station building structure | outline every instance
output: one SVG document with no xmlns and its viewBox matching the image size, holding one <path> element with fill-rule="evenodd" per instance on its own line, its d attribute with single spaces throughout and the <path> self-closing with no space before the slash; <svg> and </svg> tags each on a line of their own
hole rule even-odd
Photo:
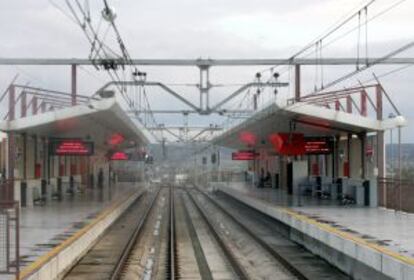
<svg viewBox="0 0 414 280">
<path fill-rule="evenodd" d="M 26 101 L 28 93 L 23 90 L 17 98 L 12 84 L 9 89 L 9 110 L 4 121 L 0 122 L 0 129 L 6 136 L 1 141 L 0 164 L 3 184 L 2 189 L 2 200 L 10 200 L 19 201 L 21 206 L 33 206 L 36 202 L 43 203 L 50 199 L 57 199 L 67 192 L 80 191 L 90 188 L 109 186 L 115 182 L 114 164 L 111 160 L 111 156 L 121 153 L 126 149 L 142 150 L 148 143 L 148 139 L 142 127 L 132 120 L 114 97 L 83 99 L 68 106 L 52 106 L 45 103 L 38 104 L 37 96 L 33 97 L 30 103 Z M 124 158 L 114 158 L 114 160 L 124 160 Z M 18 101 L 22 105 L 17 109 Z"/>
<path fill-rule="evenodd" d="M 342 90 L 309 95 L 273 103 L 221 134 L 212 141 L 214 145 L 234 149 L 232 156 L 234 161 L 246 160 L 244 180 L 250 180 L 253 186 L 260 186 L 262 180 L 266 177 L 266 186 L 285 190 L 290 195 L 309 195 L 346 200 L 351 203 L 370 206 L 385 205 L 395 201 L 394 191 L 387 191 L 389 186 L 383 183 L 386 177 L 385 150 L 384 134 L 387 130 L 406 126 L 406 120 L 399 112 L 381 84 L 375 84 Z M 384 117 L 386 109 L 394 112 L 395 117 L 391 118 Z"/>
</svg>

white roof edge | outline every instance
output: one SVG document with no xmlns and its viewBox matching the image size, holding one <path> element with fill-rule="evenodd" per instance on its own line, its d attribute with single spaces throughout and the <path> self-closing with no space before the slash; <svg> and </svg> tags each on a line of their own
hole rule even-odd
<svg viewBox="0 0 414 280">
<path fill-rule="evenodd" d="M 110 98 L 97 101 L 93 101 L 88 105 L 78 105 L 61 109 L 55 111 L 51 111 L 13 120 L 11 121 L 6 120 L 1 123 L 0 128 L 2 128 L 6 131 L 18 131 L 26 129 L 34 126 L 43 125 L 57 121 L 81 116 L 86 115 L 97 112 L 106 110 L 110 110 L 116 103 L 115 98 Z"/>
<path fill-rule="evenodd" d="M 141 142 L 146 145 L 150 142 L 145 132 L 146 128 L 131 120 L 131 119 L 127 114 L 116 101 L 113 106 L 116 114 L 138 135 L 139 135 Z"/>
<path fill-rule="evenodd" d="M 226 136 L 230 135 L 238 130 L 239 130 L 247 126 L 251 123 L 256 119 L 258 120 L 262 119 L 266 114 L 270 115 L 278 109 L 279 109 L 279 106 L 275 103 L 273 103 L 259 111 L 254 113 L 254 114 L 245 120 L 238 124 L 225 131 L 221 134 L 215 137 L 211 140 L 212 143 L 216 143 L 216 144 L 223 140 Z"/>
<path fill-rule="evenodd" d="M 13 131 L 18 131 L 62 120 L 74 118 L 104 111 L 111 111 L 117 115 L 135 134 L 139 136 L 142 143 L 147 144 L 150 142 L 144 132 L 144 128 L 134 123 L 118 103 L 115 98 L 108 98 L 94 101 L 87 105 L 78 105 L 54 111 L 47 112 L 23 118 L 16 119 L 12 121 L 4 121 L 0 122 L 0 131 L 6 132 Z"/>
<path fill-rule="evenodd" d="M 256 122 L 261 120 L 267 116 L 272 114 L 280 110 L 305 116 L 322 119 L 339 123 L 340 124 L 354 126 L 362 128 L 368 131 L 382 131 L 393 128 L 407 126 L 407 120 L 402 116 L 398 116 L 392 119 L 379 120 L 371 118 L 340 111 L 338 111 L 322 107 L 300 102 L 291 105 L 279 106 L 276 102 L 255 113 L 250 117 L 242 122 L 232 127 L 216 137 L 212 139 L 212 143 L 219 143 L 225 139 L 228 136 Z"/>
<path fill-rule="evenodd" d="M 311 117 L 339 123 L 340 124 L 353 126 L 363 128 L 367 130 L 374 131 L 379 131 L 383 130 L 382 125 L 382 121 L 345 112 L 341 111 L 338 111 L 318 106 L 302 103 L 295 103 L 295 104 L 281 108 L 283 110 Z"/>
</svg>

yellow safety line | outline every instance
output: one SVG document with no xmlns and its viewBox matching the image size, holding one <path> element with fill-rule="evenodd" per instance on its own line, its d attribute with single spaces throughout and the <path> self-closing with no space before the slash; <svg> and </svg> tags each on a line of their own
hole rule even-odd
<svg viewBox="0 0 414 280">
<path fill-rule="evenodd" d="M 57 255 L 66 248 L 83 235 L 94 226 L 105 218 L 111 213 L 126 200 L 122 198 L 128 197 L 135 192 L 133 191 L 129 192 L 111 205 L 105 208 L 103 212 L 100 214 L 92 221 L 76 232 L 57 246 L 43 255 L 38 257 L 36 260 L 26 267 L 21 271 L 19 279 L 24 279 L 32 274 L 38 270 L 46 263 L 51 259 Z"/>
<path fill-rule="evenodd" d="M 368 247 L 383 254 L 387 255 L 405 263 L 410 265 L 414 265 L 414 258 L 413 258 L 399 254 L 383 246 L 376 244 L 371 243 L 351 233 L 343 231 L 330 225 L 319 222 L 317 220 L 308 217 L 295 211 L 290 208 L 282 207 L 277 207 L 282 211 L 291 216 L 306 223 L 314 225 L 318 227 L 323 230 L 352 241 L 360 245 Z"/>
<path fill-rule="evenodd" d="M 358 244 L 369 248 L 396 259 L 402 262 L 410 265 L 414 265 L 414 258 L 402 255 L 383 246 L 376 244 L 371 243 L 355 235 L 348 232 L 343 231 L 339 229 L 323 223 L 299 213 L 291 208 L 277 206 L 259 198 L 253 198 L 265 203 L 287 214 L 292 217 L 302 221 L 306 223 L 311 224 L 316 226 L 322 230 L 326 231 L 341 237 L 345 239 L 353 241 Z M 246 195 L 246 193 L 241 193 L 242 195 Z"/>
</svg>

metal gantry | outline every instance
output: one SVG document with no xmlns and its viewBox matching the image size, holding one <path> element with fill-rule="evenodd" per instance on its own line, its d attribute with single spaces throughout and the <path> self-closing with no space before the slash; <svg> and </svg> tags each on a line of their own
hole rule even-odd
<svg viewBox="0 0 414 280">
<path fill-rule="evenodd" d="M 414 57 L 398 57 L 400 58 L 391 57 L 379 62 L 380 58 L 372 57 L 370 58 L 321 58 L 317 59 L 313 58 L 300 58 L 288 59 L 284 58 L 266 59 L 201 59 L 203 58 L 195 59 L 131 59 L 131 64 L 139 66 L 194 66 L 203 68 L 217 66 L 259 66 L 292 65 L 290 66 L 299 65 L 307 66 L 322 65 L 336 65 L 340 66 L 347 65 L 356 65 L 362 61 L 371 64 L 378 61 L 377 64 L 388 65 L 414 64 Z M 97 59 L 93 61 L 81 58 L 0 58 L 0 65 L 48 65 L 52 66 L 77 65 L 105 65 L 105 63 L 112 62 L 118 65 L 125 65 L 126 62 L 122 59 Z"/>
<path fill-rule="evenodd" d="M 69 58 L 0 58 L 0 65 L 41 65 L 45 66 L 66 65 L 71 67 L 71 92 L 64 97 L 65 105 L 75 105 L 85 101 L 84 96 L 79 95 L 77 91 L 77 66 L 86 65 L 92 65 L 105 71 L 105 65 L 116 65 L 120 70 L 124 65 L 179 67 L 196 67 L 199 71 L 199 82 L 194 86 L 199 95 L 199 102 L 185 98 L 183 94 L 162 81 L 146 81 L 146 74 L 144 79 L 136 79 L 129 81 L 116 80 L 103 85 L 91 98 L 96 98 L 99 94 L 114 87 L 156 87 L 174 97 L 187 107 L 183 109 L 160 109 L 156 110 L 144 107 L 131 107 L 127 110 L 133 116 L 161 114 L 181 114 L 187 117 L 192 114 L 207 115 L 216 114 L 226 116 L 231 116 L 237 114 L 250 114 L 255 111 L 240 107 L 235 110 L 226 107 L 230 101 L 252 88 L 260 89 L 266 87 L 275 88 L 288 86 L 288 83 L 279 82 L 275 77 L 266 82 L 256 79 L 252 82 L 244 84 L 232 92 L 223 93 L 223 98 L 212 105 L 210 99 L 210 90 L 221 85 L 216 85 L 210 82 L 210 71 L 212 67 L 274 66 L 286 65 L 294 67 L 294 87 L 296 100 L 301 99 L 301 72 L 302 66 L 323 65 L 356 65 L 363 61 L 368 65 L 372 64 L 393 65 L 414 65 L 414 58 L 407 57 L 403 58 L 389 57 L 385 58 L 370 58 L 297 58 L 285 59 L 281 58 L 271 59 L 205 59 L 201 58 L 195 59 L 131 59 L 127 61 L 123 58 L 107 59 L 91 59 Z M 183 129 L 177 133 L 170 129 L 162 131 L 179 136 L 179 140 L 183 138 Z M 43 98 L 49 98 L 46 94 Z M 188 138 L 188 130 L 185 138 Z M 152 126 L 157 125 L 153 122 Z M 33 89 L 24 89 L 28 91 Z M 47 100 L 51 102 L 56 100 Z"/>
<path fill-rule="evenodd" d="M 192 110 L 196 112 L 201 115 L 209 115 L 213 113 L 219 113 L 225 111 L 221 108 L 231 100 L 235 98 L 249 88 L 255 87 L 259 88 L 267 87 L 271 87 L 275 88 L 280 87 L 284 87 L 288 86 L 288 83 L 274 82 L 261 82 L 259 81 L 248 83 L 244 85 L 219 102 L 211 106 L 210 105 L 209 95 L 209 91 L 213 86 L 208 79 L 208 74 L 206 80 L 200 75 L 201 80 L 199 84 L 205 83 L 205 86 L 199 86 L 200 102 L 199 106 L 185 98 L 178 92 L 172 89 L 166 85 L 160 82 L 140 81 L 113 81 L 109 82 L 102 87 L 97 91 L 95 95 L 97 95 L 105 91 L 112 86 L 118 85 L 123 86 L 141 86 L 158 87 L 162 89 L 179 100 L 186 105 Z"/>
</svg>

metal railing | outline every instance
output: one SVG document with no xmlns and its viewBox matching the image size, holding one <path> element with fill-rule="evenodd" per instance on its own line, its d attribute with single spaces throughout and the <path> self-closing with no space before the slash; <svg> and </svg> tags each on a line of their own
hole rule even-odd
<svg viewBox="0 0 414 280">
<path fill-rule="evenodd" d="M 402 180 L 394 178 L 378 178 L 378 193 L 379 205 L 386 208 L 393 209 L 397 211 L 401 211 L 414 213 L 414 180 Z"/>
<path fill-rule="evenodd" d="M 19 207 L 18 202 L 4 201 L 0 201 L 0 275 L 7 275 L 11 277 L 15 276 L 15 279 L 19 279 L 20 266 L 19 239 Z"/>
</svg>

